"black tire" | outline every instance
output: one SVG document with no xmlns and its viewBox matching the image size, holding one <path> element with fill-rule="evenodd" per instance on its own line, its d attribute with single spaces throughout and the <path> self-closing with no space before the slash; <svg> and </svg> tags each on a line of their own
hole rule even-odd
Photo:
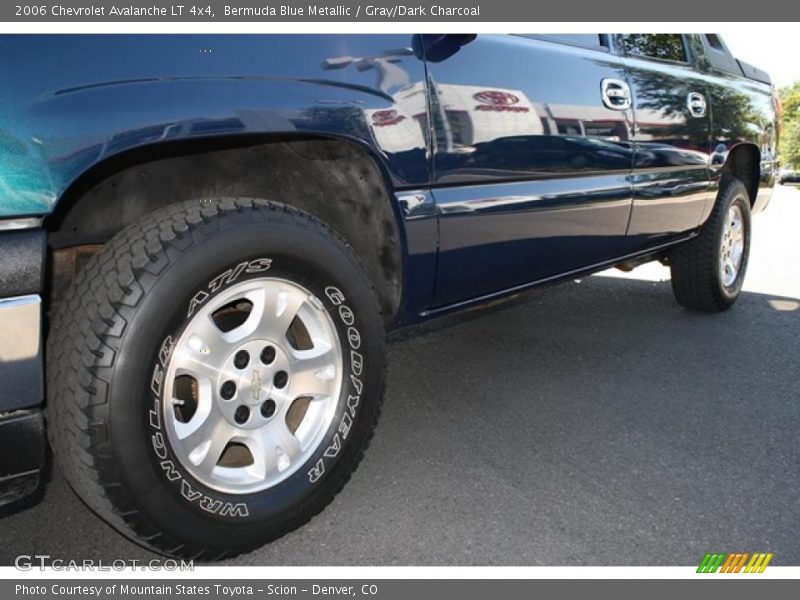
<svg viewBox="0 0 800 600">
<path fill-rule="evenodd" d="M 155 212 L 115 236 L 79 273 L 54 318 L 47 349 L 49 437 L 56 459 L 73 489 L 91 509 L 126 536 L 151 549 L 172 556 L 214 561 L 247 552 L 298 527 L 322 510 L 342 488 L 361 460 L 377 422 L 383 394 L 386 351 L 382 321 L 373 289 L 349 246 L 325 225 L 309 215 L 280 204 L 250 199 L 222 199 L 175 204 Z M 157 381 L 163 372 L 165 340 L 188 321 L 186 306 L 201 289 L 212 297 L 232 283 L 226 280 L 213 291 L 206 284 L 236 264 L 269 256 L 269 275 L 300 282 L 322 301 L 342 345 L 343 377 L 336 413 L 317 452 L 286 480 L 266 490 L 243 495 L 222 493 L 200 483 L 175 459 L 169 441 L 149 415 L 159 397 Z"/>
<path fill-rule="evenodd" d="M 712 213 L 696 237 L 672 250 L 669 256 L 672 287 L 675 297 L 680 304 L 689 309 L 710 312 L 723 311 L 731 307 L 740 295 L 749 259 L 751 231 L 751 219 L 749 195 L 745 186 L 739 179 L 730 177 L 723 180 Z M 720 274 L 719 261 L 725 229 L 725 224 L 730 208 L 735 205 L 741 212 L 744 237 L 744 249 L 740 265 L 735 278 L 729 285 L 725 285 Z"/>
</svg>

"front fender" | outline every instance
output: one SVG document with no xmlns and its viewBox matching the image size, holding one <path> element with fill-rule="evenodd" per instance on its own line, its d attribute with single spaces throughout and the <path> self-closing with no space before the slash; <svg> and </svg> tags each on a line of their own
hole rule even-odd
<svg viewBox="0 0 800 600">
<path fill-rule="evenodd" d="M 410 52 L 411 36 L 10 36 L 0 40 L 0 52 L 4 57 L 16 56 L 0 93 L 7 109 L 0 121 L 0 143 L 4 158 L 0 171 L 0 216 L 48 213 L 72 183 L 94 166 L 115 155 L 148 145 L 213 137 L 287 135 L 344 137 L 366 145 L 379 160 L 393 187 L 425 185 L 429 180 L 424 125 L 427 121 L 423 64 Z M 57 70 L 51 61 L 55 55 L 64 68 Z"/>
</svg>

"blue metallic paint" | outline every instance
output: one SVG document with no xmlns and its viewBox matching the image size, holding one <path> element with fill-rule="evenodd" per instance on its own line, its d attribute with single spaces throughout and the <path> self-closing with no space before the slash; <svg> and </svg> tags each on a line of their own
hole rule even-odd
<svg viewBox="0 0 800 600">
<path fill-rule="evenodd" d="M 5 153 L 0 178 L 5 193 L 2 215 L 47 214 L 68 187 L 91 167 L 123 151 L 167 141 L 271 133 L 338 136 L 360 141 L 378 156 L 394 187 L 417 186 L 428 183 L 425 138 L 421 133 L 381 145 L 380 131 L 370 119 L 376 111 L 399 110 L 391 94 L 424 81 L 424 63 L 411 52 L 412 36 L 258 36 L 254 35 L 49 36 L 0 36 L 0 54 L 6 57 L 2 77 L 0 128 Z"/>
<path fill-rule="evenodd" d="M 581 47 L 522 36 L 478 36 L 442 62 L 428 63 L 432 120 L 434 127 L 434 175 L 437 186 L 460 186 L 433 190 L 440 209 L 440 255 L 434 307 L 513 291 L 626 256 L 635 256 L 686 238 L 704 222 L 711 210 L 722 167 L 732 150 L 757 147 L 762 159 L 759 194 L 753 209 L 761 210 L 774 182 L 775 112 L 768 85 L 713 71 L 703 59 L 699 37 L 686 35 L 687 63 L 618 56 L 615 47 Z M 630 111 L 609 110 L 601 105 L 600 84 L 607 77 L 628 82 L 634 103 Z M 503 124 L 490 124 L 476 116 L 486 98 L 518 120 L 509 133 L 501 135 Z M 686 100 L 690 91 L 702 94 L 709 101 L 706 115 L 692 115 Z M 474 100 L 471 108 L 463 98 Z"/>
<path fill-rule="evenodd" d="M 437 307 L 549 277 L 624 254 L 625 229 L 630 209 L 630 180 L 626 174 L 544 179 L 536 182 L 517 182 L 453 188 L 437 188 L 434 192 L 440 211 L 440 251 L 435 303 Z"/>
<path fill-rule="evenodd" d="M 298 136 L 348 139 L 368 150 L 381 168 L 398 219 L 403 258 L 403 295 L 395 324 L 403 324 L 515 295 L 531 287 L 591 272 L 630 258 L 648 257 L 690 237 L 709 214 L 722 169 L 729 157 L 756 151 L 760 164 L 757 211 L 767 203 L 775 178 L 775 110 L 767 86 L 714 70 L 704 59 L 698 36 L 686 36 L 693 64 L 679 65 L 618 56 L 613 47 L 592 47 L 592 36 L 549 37 L 464 35 L 222 36 L 0 36 L 0 218 L 50 214 L 61 199 L 116 159 L 172 142 Z M 38 409 L 0 425 L 15 451 L 24 437 L 23 465 L 7 452 L 0 476 L 28 471 L 15 487 L 20 496 L 33 491 L 45 448 L 42 413 Z M 630 83 L 634 102 L 630 110 L 604 108 L 599 82 L 609 78 Z M 14 374 L 30 392 L 10 408 L 41 401 L 41 351 L 31 369 Z M 684 101 L 687 91 L 705 92 L 711 111 L 701 120 L 688 115 Z"/>
<path fill-rule="evenodd" d="M 707 75 L 708 94 L 712 112 L 712 145 L 711 176 L 714 192 L 718 186 L 721 170 L 730 153 L 748 146 L 757 152 L 760 163 L 760 176 L 758 182 L 758 193 L 754 209 L 758 211 L 766 207 L 777 180 L 777 151 L 778 133 L 776 127 L 774 99 L 764 93 L 764 86 L 752 81 L 742 79 L 720 72 L 709 71 Z M 709 202 L 708 213 L 712 206 Z"/>
<path fill-rule="evenodd" d="M 688 110 L 687 98 L 690 93 L 698 92 L 705 96 L 707 87 L 691 62 L 679 63 L 626 56 L 624 60 L 633 98 L 635 117 L 634 139 L 636 148 L 633 172 L 634 198 L 628 231 L 630 248 L 637 249 L 652 243 L 651 239 L 677 234 L 698 227 L 709 194 L 710 113 L 695 118 Z"/>
<path fill-rule="evenodd" d="M 764 206 L 774 181 L 775 113 L 767 86 L 714 71 L 703 59 L 696 36 L 687 36 L 694 63 L 688 66 L 617 56 L 613 48 L 586 48 L 525 36 L 415 36 L 411 35 L 273 36 L 242 35 L 74 36 L 22 36 L 0 36 L 0 52 L 5 61 L 0 81 L 1 216 L 46 215 L 77 180 L 112 157 L 171 141 L 278 134 L 339 137 L 362 144 L 377 160 L 396 199 L 405 257 L 403 322 L 412 322 L 431 307 L 441 308 L 514 290 L 682 239 L 708 216 L 722 165 L 732 151 L 748 146 L 758 149 L 762 161 L 757 209 Z M 634 107 L 623 111 L 606 109 L 601 102 L 600 81 L 605 78 L 628 80 L 633 90 Z M 689 119 L 681 102 L 686 91 L 704 88 L 711 108 L 705 119 Z"/>
<path fill-rule="evenodd" d="M 534 281 L 625 253 L 625 233 L 630 213 L 632 188 L 629 176 L 635 152 L 629 139 L 633 116 L 631 110 L 613 110 L 603 106 L 600 83 L 605 78 L 622 79 L 626 76 L 621 60 L 607 52 L 564 45 L 523 36 L 480 36 L 443 62 L 428 64 L 435 135 L 434 162 L 435 183 L 441 186 L 433 191 L 440 210 L 440 252 L 435 304 L 440 306 Z"/>
</svg>

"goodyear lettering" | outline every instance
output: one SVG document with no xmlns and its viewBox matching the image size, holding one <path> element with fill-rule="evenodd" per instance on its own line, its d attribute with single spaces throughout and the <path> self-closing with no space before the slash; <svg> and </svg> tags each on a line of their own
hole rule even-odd
<svg viewBox="0 0 800 600">
<path fill-rule="evenodd" d="M 174 345 L 172 336 L 167 336 L 163 342 L 159 351 L 159 360 L 162 367 L 166 367 L 168 361 L 171 355 Z"/>
<path fill-rule="evenodd" d="M 359 376 L 361 375 L 363 368 L 363 358 L 361 354 L 355 351 L 351 350 L 350 354 L 351 358 L 352 371 L 354 375 Z"/>
<path fill-rule="evenodd" d="M 351 428 L 352 424 L 352 418 L 348 412 L 345 412 L 338 428 L 338 430 L 342 435 L 342 439 L 346 440 Z"/>
<path fill-rule="evenodd" d="M 319 480 L 322 475 L 324 474 L 325 470 L 324 462 L 322 458 L 320 458 L 311 470 L 308 473 L 310 483 L 314 483 Z"/>
<path fill-rule="evenodd" d="M 357 349 L 361 346 L 361 341 L 360 334 L 357 329 L 353 327 L 349 327 L 347 332 L 348 340 L 352 349 Z"/>
<path fill-rule="evenodd" d="M 337 432 L 334 437 L 331 445 L 325 450 L 324 455 L 331 458 L 337 456 L 341 448 L 341 443 L 340 438 Z"/>
<path fill-rule="evenodd" d="M 345 305 L 341 305 L 339 309 L 339 314 L 341 319 L 345 324 L 349 326 L 353 325 L 354 319 L 354 315 L 352 311 L 349 307 Z"/>
<path fill-rule="evenodd" d="M 340 453 L 343 440 L 347 439 L 352 427 L 363 389 L 363 383 L 360 378 L 364 369 L 364 358 L 357 350 L 361 347 L 361 334 L 355 326 L 355 315 L 351 308 L 346 304 L 346 297 L 339 289 L 333 286 L 327 286 L 325 290 L 325 295 L 332 305 L 338 307 L 338 316 L 340 320 L 347 328 L 346 332 L 347 342 L 350 348 L 350 370 L 349 379 L 356 394 L 349 394 L 346 403 L 346 410 L 331 443 L 317 462 L 308 472 L 309 481 L 313 483 L 319 480 L 325 472 L 325 459 L 333 459 Z"/>
<path fill-rule="evenodd" d="M 155 365 L 155 366 L 151 380 L 151 390 L 156 397 L 160 397 L 162 378 L 163 380 L 163 369 L 160 364 Z"/>
<path fill-rule="evenodd" d="M 325 294 L 331 302 L 333 304 L 336 306 L 340 305 L 344 300 L 344 296 L 341 291 L 334 287 L 330 286 L 325 289 Z"/>
</svg>

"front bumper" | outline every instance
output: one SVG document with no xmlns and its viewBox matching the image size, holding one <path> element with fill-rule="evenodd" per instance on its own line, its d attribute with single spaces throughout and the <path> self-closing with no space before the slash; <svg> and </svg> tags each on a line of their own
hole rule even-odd
<svg viewBox="0 0 800 600">
<path fill-rule="evenodd" d="M 0 413 L 29 408 L 41 405 L 44 393 L 43 380 L 43 354 L 41 336 L 41 300 L 38 294 L 29 295 L 0 299 L 0 383 Z"/>
<path fill-rule="evenodd" d="M 0 506 L 14 502 L 34 492 L 38 486 L 41 472 L 44 465 L 46 444 L 44 422 L 42 411 L 38 409 L 15 412 L 0 416 Z"/>
<path fill-rule="evenodd" d="M 6 231 L 0 228 L 0 505 L 15 501 L 36 489 L 44 462 L 45 443 L 44 422 L 41 408 L 44 400 L 41 296 L 45 255 L 45 232 L 40 229 Z"/>
</svg>

